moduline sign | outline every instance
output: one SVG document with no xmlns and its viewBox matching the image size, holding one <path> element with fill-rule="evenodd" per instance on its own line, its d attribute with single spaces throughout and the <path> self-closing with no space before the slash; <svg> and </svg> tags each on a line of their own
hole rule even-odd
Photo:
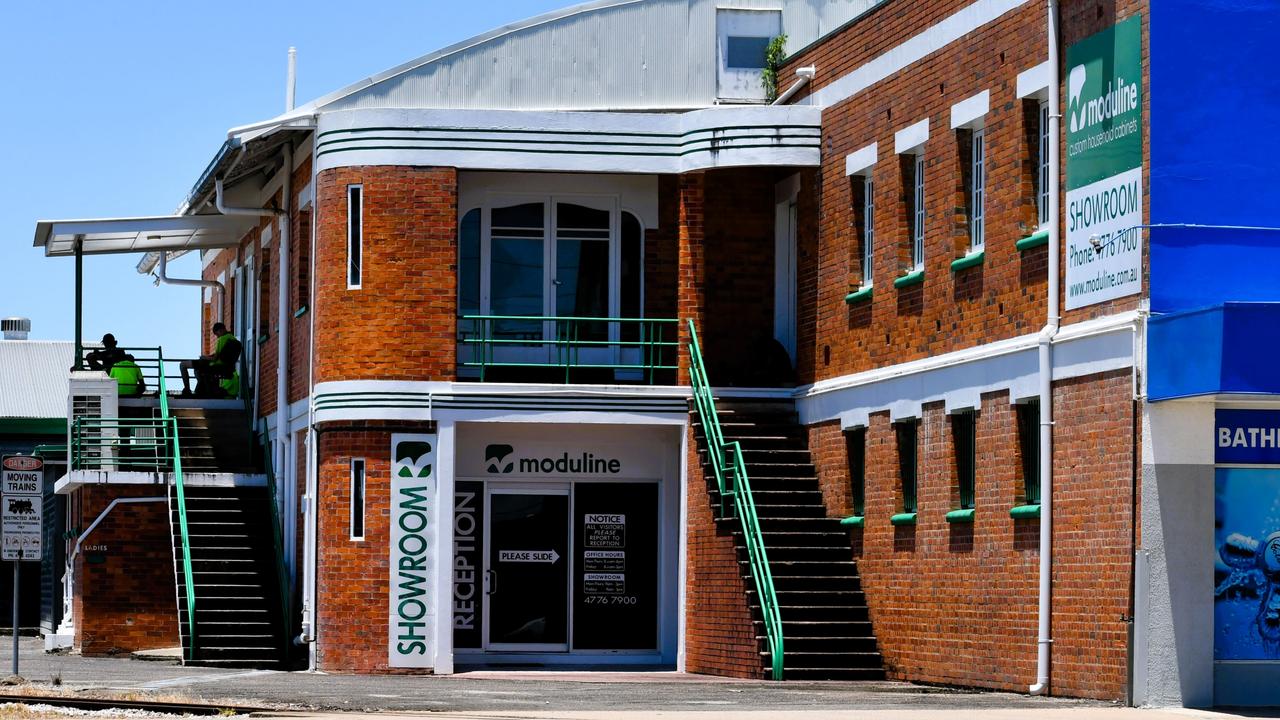
<svg viewBox="0 0 1280 720">
<path fill-rule="evenodd" d="M 433 434 L 392 434 L 391 439 L 391 526 L 388 659 L 389 667 L 428 668 L 434 666 L 434 633 L 437 619 L 434 580 L 434 556 L 437 541 L 433 517 L 437 510 L 436 456 L 437 436 Z"/>
<path fill-rule="evenodd" d="M 1137 15 L 1067 48 L 1066 167 L 1066 308 L 1073 309 L 1141 292 L 1142 282 L 1142 232 L 1143 214 L 1141 17 Z"/>
</svg>

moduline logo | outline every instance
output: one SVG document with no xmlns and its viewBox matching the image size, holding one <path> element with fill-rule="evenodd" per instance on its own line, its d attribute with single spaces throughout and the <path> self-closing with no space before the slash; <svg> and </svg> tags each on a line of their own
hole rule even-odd
<svg viewBox="0 0 1280 720">
<path fill-rule="evenodd" d="M 1083 131 L 1106 120 L 1114 119 L 1139 109 L 1139 92 L 1137 83 L 1118 76 L 1112 81 L 1108 81 L 1100 95 L 1086 100 L 1083 92 L 1088 82 L 1088 67 L 1082 64 L 1072 68 L 1068 77 L 1068 109 L 1070 120 L 1070 131 L 1074 133 Z"/>
<path fill-rule="evenodd" d="M 491 474 L 504 474 L 513 472 L 517 465 L 521 474 L 552 473 L 602 474 L 617 474 L 621 472 L 621 463 L 619 459 L 599 457 L 590 452 L 582 452 L 571 457 L 568 451 L 563 452 L 557 457 L 520 457 L 508 460 L 515 452 L 513 446 L 504 444 L 491 444 L 486 447 L 485 454 L 486 471 Z"/>
<path fill-rule="evenodd" d="M 431 443 L 420 441 L 407 441 L 399 443 L 396 447 L 394 472 L 399 477 L 426 477 L 430 476 L 432 469 L 430 458 L 432 447 Z"/>
</svg>

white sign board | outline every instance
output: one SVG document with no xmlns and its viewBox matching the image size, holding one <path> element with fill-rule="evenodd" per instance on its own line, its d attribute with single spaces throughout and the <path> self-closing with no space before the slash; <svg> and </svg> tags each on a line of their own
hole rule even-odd
<svg viewBox="0 0 1280 720">
<path fill-rule="evenodd" d="M 389 667 L 432 668 L 434 664 L 438 590 L 435 586 L 434 559 L 437 548 L 436 527 L 438 512 L 436 469 L 438 437 L 434 434 L 392 434 L 391 439 L 391 455 L 390 502 L 391 506 L 388 662 Z"/>
<path fill-rule="evenodd" d="M 42 511 L 43 461 L 39 458 L 27 456 L 6 456 L 1 463 L 0 488 L 4 491 L 0 497 L 0 559 L 9 560 L 38 561 L 42 559 Z"/>
<path fill-rule="evenodd" d="M 1066 193 L 1067 212 L 1066 257 L 1066 309 L 1073 309 L 1141 292 L 1142 278 L 1143 237 L 1141 228 L 1143 213 L 1143 167 L 1138 167 Z"/>
</svg>

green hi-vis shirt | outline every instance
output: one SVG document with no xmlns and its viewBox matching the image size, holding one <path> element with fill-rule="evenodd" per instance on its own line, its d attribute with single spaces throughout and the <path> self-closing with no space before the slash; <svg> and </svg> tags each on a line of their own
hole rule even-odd
<svg viewBox="0 0 1280 720">
<path fill-rule="evenodd" d="M 213 366 L 219 366 L 224 364 L 221 359 L 222 353 L 227 343 L 235 339 L 234 334 L 227 332 L 216 338 L 213 357 L 209 364 Z"/>
<path fill-rule="evenodd" d="M 145 389 L 145 384 L 140 367 L 132 360 L 122 360 L 115 363 L 109 371 L 109 376 L 117 381 L 119 395 L 125 397 L 141 395 Z"/>
</svg>

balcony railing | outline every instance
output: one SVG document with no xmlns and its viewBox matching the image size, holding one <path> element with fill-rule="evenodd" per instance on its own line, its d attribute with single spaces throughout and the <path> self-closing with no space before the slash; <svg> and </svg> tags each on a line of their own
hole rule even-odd
<svg viewBox="0 0 1280 720">
<path fill-rule="evenodd" d="M 519 377 L 523 374 L 549 378 L 551 374 L 566 383 L 610 381 L 649 384 L 663 383 L 663 375 L 669 373 L 673 379 L 677 368 L 678 324 L 677 319 L 542 316 L 466 315 L 459 318 L 459 367 L 463 376 L 477 377 L 481 382 L 494 380 L 495 370 L 505 377 Z"/>
</svg>

